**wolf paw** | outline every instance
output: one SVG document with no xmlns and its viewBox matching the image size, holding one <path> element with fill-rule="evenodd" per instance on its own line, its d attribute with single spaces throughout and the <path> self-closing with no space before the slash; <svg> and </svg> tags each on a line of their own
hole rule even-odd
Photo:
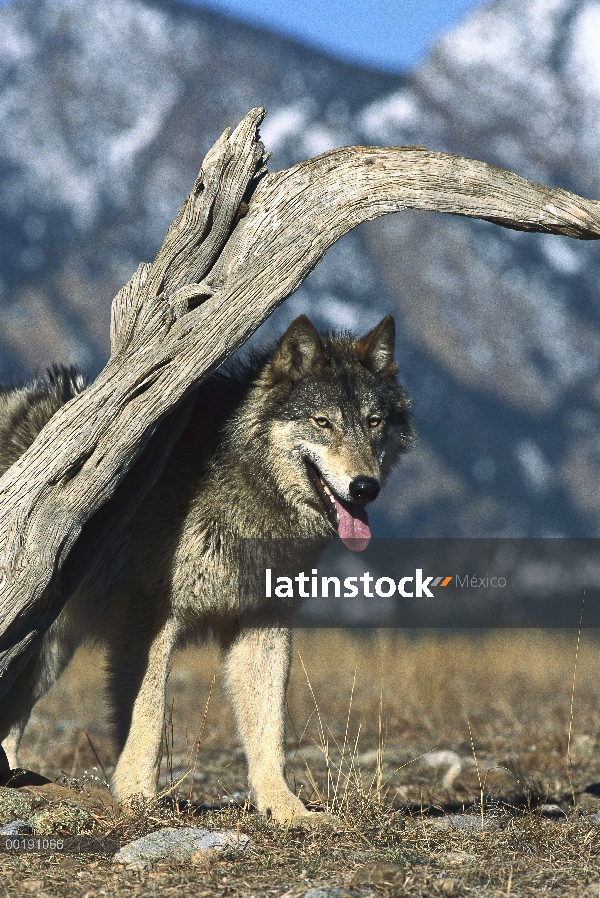
<svg viewBox="0 0 600 898">
<path fill-rule="evenodd" d="M 321 811 L 307 811 L 304 815 L 291 821 L 291 825 L 304 828 L 323 828 L 335 826 L 340 822 L 338 818 L 329 812 Z"/>
<path fill-rule="evenodd" d="M 329 825 L 335 821 L 334 815 L 324 812 L 317 812 L 309 810 L 291 791 L 277 796 L 272 795 L 267 798 L 255 803 L 259 810 L 263 815 L 280 823 L 294 826 L 311 827 Z"/>
</svg>

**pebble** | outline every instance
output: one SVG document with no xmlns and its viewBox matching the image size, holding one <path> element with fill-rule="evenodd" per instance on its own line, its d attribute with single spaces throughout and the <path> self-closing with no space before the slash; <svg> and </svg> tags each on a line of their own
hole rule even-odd
<svg viewBox="0 0 600 898">
<path fill-rule="evenodd" d="M 455 814 L 432 819 L 432 825 L 437 828 L 444 829 L 459 829 L 471 832 L 482 832 L 482 820 L 480 815 Z M 498 820 L 494 817 L 485 814 L 483 824 L 483 832 L 497 831 L 501 828 Z"/>
<path fill-rule="evenodd" d="M 554 803 L 547 803 L 539 806 L 538 811 L 543 817 L 557 820 L 566 818 L 566 814 L 560 806 Z"/>
<path fill-rule="evenodd" d="M 227 850 L 244 850 L 250 842 L 249 836 L 231 831 L 210 831 L 198 828 L 164 828 L 125 845 L 114 855 L 113 862 L 119 864 L 145 866 L 160 860 L 188 860 L 197 852 L 217 852 Z"/>
<path fill-rule="evenodd" d="M 351 894 L 346 889 L 339 887 L 318 887 L 311 889 L 304 894 L 304 898 L 352 898 Z"/>
<path fill-rule="evenodd" d="M 441 766 L 449 767 L 442 781 L 442 788 L 450 789 L 454 781 L 461 771 L 463 764 L 461 758 L 456 752 L 449 750 L 439 750 L 427 753 L 423 758 L 424 762 L 431 767 L 437 768 Z"/>
<path fill-rule="evenodd" d="M 29 835 L 33 833 L 33 827 L 25 820 L 16 819 L 0 828 L 0 836 L 8 836 Z"/>
</svg>

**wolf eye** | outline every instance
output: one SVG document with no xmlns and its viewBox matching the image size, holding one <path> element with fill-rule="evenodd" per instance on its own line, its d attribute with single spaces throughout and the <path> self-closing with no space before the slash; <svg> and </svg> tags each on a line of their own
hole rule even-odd
<svg viewBox="0 0 600 898">
<path fill-rule="evenodd" d="M 381 416 L 375 415 L 371 415 L 368 419 L 368 426 L 374 428 L 380 425 L 383 420 Z"/>
<path fill-rule="evenodd" d="M 327 428 L 331 427 L 330 421 L 324 416 L 316 416 L 311 419 L 320 427 L 323 428 Z"/>
</svg>

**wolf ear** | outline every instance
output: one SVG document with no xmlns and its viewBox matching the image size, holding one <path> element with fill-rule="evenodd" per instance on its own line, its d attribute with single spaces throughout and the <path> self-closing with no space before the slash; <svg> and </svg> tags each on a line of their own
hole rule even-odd
<svg viewBox="0 0 600 898">
<path fill-rule="evenodd" d="M 296 382 L 318 367 L 324 360 L 324 351 L 322 342 L 316 330 L 310 320 L 304 315 L 297 318 L 290 326 L 284 335 L 272 359 L 271 368 L 275 380 L 286 379 Z"/>
<path fill-rule="evenodd" d="M 394 360 L 395 326 L 394 320 L 391 316 L 387 316 L 368 334 L 355 344 L 358 355 L 362 363 L 373 372 L 384 378 L 391 378 L 397 373 L 397 367 Z"/>
</svg>

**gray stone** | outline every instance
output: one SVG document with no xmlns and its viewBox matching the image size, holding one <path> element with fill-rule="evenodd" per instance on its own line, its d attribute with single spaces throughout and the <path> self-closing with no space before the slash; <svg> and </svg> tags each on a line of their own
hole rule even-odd
<svg viewBox="0 0 600 898">
<path fill-rule="evenodd" d="M 557 820 L 566 818 L 566 813 L 560 806 L 555 803 L 548 803 L 538 806 L 538 812 L 544 817 Z"/>
<path fill-rule="evenodd" d="M 171 860 L 188 860 L 195 851 L 206 851 L 245 850 L 250 840 L 246 834 L 238 834 L 234 831 L 218 831 L 212 832 L 205 829 L 195 828 L 178 829 L 174 828 L 164 828 L 125 845 L 114 855 L 113 862 L 117 863 L 143 865 L 164 859 Z"/>
<path fill-rule="evenodd" d="M 480 815 L 455 814 L 433 819 L 432 824 L 434 827 L 442 829 L 458 829 L 473 832 L 482 831 L 482 819 Z M 485 814 L 483 822 L 483 831 L 497 831 L 501 828 L 497 818 Z"/>
<path fill-rule="evenodd" d="M 340 887 L 318 887 L 311 889 L 304 894 L 304 898 L 351 898 L 351 894 L 347 890 Z"/>
<path fill-rule="evenodd" d="M 455 752 L 450 750 L 440 750 L 430 752 L 423 756 L 423 760 L 429 767 L 438 768 L 444 766 L 448 768 L 442 780 L 442 788 L 449 789 L 452 787 L 454 781 L 461 771 L 463 766 L 463 762 L 459 755 Z"/>
<path fill-rule="evenodd" d="M 16 819 L 0 828 L 0 836 L 10 836 L 27 835 L 32 834 L 33 830 L 31 824 L 24 820 Z"/>
</svg>

